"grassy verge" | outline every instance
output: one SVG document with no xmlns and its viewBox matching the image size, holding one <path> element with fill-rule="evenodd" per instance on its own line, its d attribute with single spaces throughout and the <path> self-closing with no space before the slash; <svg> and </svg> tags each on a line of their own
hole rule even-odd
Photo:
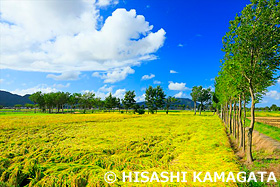
<svg viewBox="0 0 280 187">
<path fill-rule="evenodd" d="M 255 122 L 255 127 L 254 129 L 261 133 L 262 133 L 270 137 L 279 141 L 280 141 L 280 128 L 269 125 L 259 122 Z M 246 119 L 246 126 L 250 126 L 250 120 L 248 119 Z"/>
</svg>

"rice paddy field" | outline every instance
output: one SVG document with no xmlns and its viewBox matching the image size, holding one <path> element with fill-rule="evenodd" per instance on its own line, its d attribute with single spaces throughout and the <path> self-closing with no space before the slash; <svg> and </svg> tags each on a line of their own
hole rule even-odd
<svg viewBox="0 0 280 187">
<path fill-rule="evenodd" d="M 194 116 L 192 112 L 176 112 L 168 115 L 161 113 L 154 115 L 139 115 L 114 113 L 88 114 L 24 114 L 0 115 L 0 186 L 109 186 L 104 180 L 104 174 L 110 170 L 117 174 L 117 181 L 110 186 L 131 186 L 144 184 L 134 184 L 124 183 L 120 180 L 122 171 L 154 171 L 158 172 L 167 171 L 183 171 L 191 173 L 195 171 L 206 172 L 237 172 L 242 169 L 231 147 L 223 125 L 220 119 L 210 113 L 205 113 L 201 116 Z M 237 183 L 208 183 L 204 184 L 192 182 L 191 176 L 187 175 L 188 183 L 173 183 L 174 186 L 237 186 Z M 156 186 L 152 182 L 151 186 Z M 163 185 L 172 185 L 166 183 Z"/>
</svg>

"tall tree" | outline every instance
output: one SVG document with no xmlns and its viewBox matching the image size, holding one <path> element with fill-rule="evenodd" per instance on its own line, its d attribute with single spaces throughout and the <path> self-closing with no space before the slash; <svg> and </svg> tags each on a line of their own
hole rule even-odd
<svg viewBox="0 0 280 187">
<path fill-rule="evenodd" d="M 68 92 L 61 92 L 61 94 L 59 96 L 61 97 L 59 98 L 62 110 L 62 113 L 64 113 L 64 107 L 67 102 L 68 102 L 70 95 L 70 93 Z"/>
<path fill-rule="evenodd" d="M 121 107 L 121 102 L 120 98 L 116 98 L 116 106 L 118 109 L 120 113 Z"/>
<path fill-rule="evenodd" d="M 43 95 L 47 109 L 49 110 L 49 114 L 50 113 L 52 112 L 52 108 L 53 108 L 55 104 L 54 101 L 56 96 L 55 93 L 50 92 L 52 93 L 47 93 Z"/>
<path fill-rule="evenodd" d="M 148 114 L 150 111 L 153 115 L 155 108 L 155 91 L 152 86 L 150 86 L 146 89 L 145 94 L 145 102 L 148 108 Z"/>
<path fill-rule="evenodd" d="M 199 112 L 200 110 L 200 114 L 201 116 L 202 107 L 203 109 L 203 104 L 204 102 L 208 102 L 211 98 L 211 92 L 210 88 L 206 89 L 205 89 L 200 86 L 199 85 L 198 94 L 198 101 L 200 101 L 200 108 Z"/>
<path fill-rule="evenodd" d="M 135 91 L 127 91 L 125 94 L 123 100 L 122 98 L 122 103 L 125 109 L 126 109 L 126 114 L 128 110 L 128 109 L 133 108 L 134 104 L 136 103 L 135 99 L 136 95 L 135 96 Z"/>
<path fill-rule="evenodd" d="M 117 103 L 116 101 L 117 101 L 116 97 L 113 97 L 111 93 L 110 93 L 108 97 L 106 97 L 104 103 L 105 101 L 105 106 L 108 110 L 109 108 L 109 111 L 116 107 Z"/>
<path fill-rule="evenodd" d="M 79 93 L 74 93 L 70 95 L 68 101 L 69 106 L 70 104 L 71 110 L 71 114 L 72 112 L 72 111 L 75 105 L 77 105 L 81 97 L 81 94 Z"/>
<path fill-rule="evenodd" d="M 178 100 L 174 97 L 169 96 L 169 97 L 165 99 L 166 107 L 166 114 L 168 114 L 169 113 L 169 109 L 171 105 L 177 101 Z"/>
<path fill-rule="evenodd" d="M 158 85 L 156 88 L 154 88 L 155 95 L 153 96 L 155 97 L 154 100 L 156 112 L 157 114 L 157 110 L 163 107 L 165 103 L 164 100 L 165 100 L 165 96 L 166 96 L 162 88 Z"/>
<path fill-rule="evenodd" d="M 196 102 L 198 101 L 199 93 L 202 88 L 202 86 L 197 87 L 199 86 L 194 86 L 192 89 L 192 91 L 190 95 L 191 95 L 192 99 L 192 100 L 194 103 L 194 115 L 196 115 Z"/>
<path fill-rule="evenodd" d="M 35 107 L 34 108 L 34 113 L 36 113 L 36 104 L 42 103 L 42 98 L 43 100 L 42 96 L 42 92 L 41 91 L 37 91 L 39 92 L 33 93 L 33 94 L 29 96 L 29 99 L 33 102 L 34 102 Z"/>
<path fill-rule="evenodd" d="M 83 109 L 83 113 L 86 113 L 86 109 L 89 109 L 92 105 L 92 101 L 94 98 L 95 94 L 92 92 L 85 92 L 85 93 L 81 95 L 79 102 Z"/>
</svg>

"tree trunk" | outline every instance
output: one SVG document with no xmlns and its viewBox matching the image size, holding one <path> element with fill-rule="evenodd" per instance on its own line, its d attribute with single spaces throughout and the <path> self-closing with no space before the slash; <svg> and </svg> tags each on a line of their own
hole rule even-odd
<svg viewBox="0 0 280 187">
<path fill-rule="evenodd" d="M 223 121 L 223 106 L 221 104 L 221 110 L 220 117 Z"/>
<path fill-rule="evenodd" d="M 242 113 L 242 106 L 241 95 L 239 95 L 239 116 L 238 114 L 239 122 L 240 130 L 240 134 L 239 139 L 240 137 L 239 142 L 239 148 L 240 150 L 243 146 L 243 130 L 242 117 L 241 119 Z"/>
<path fill-rule="evenodd" d="M 194 101 L 194 115 L 196 115 L 196 101 Z"/>
<path fill-rule="evenodd" d="M 245 146 L 246 148 L 245 141 L 246 140 L 245 137 L 246 139 L 245 135 L 246 121 L 246 98 L 244 93 L 244 100 L 243 107 L 244 111 L 242 112 L 244 112 L 243 127 L 243 150 L 245 153 Z"/>
<path fill-rule="evenodd" d="M 236 127 L 237 133 L 236 131 L 237 139 L 236 137 L 237 141 L 238 144 L 239 141 L 240 132 L 239 134 L 240 131 L 240 125 L 239 114 L 239 110 L 236 105 Z"/>
<path fill-rule="evenodd" d="M 225 112 L 224 113 L 225 115 L 224 120 L 226 124 L 228 129 L 229 129 L 228 116 L 229 109 L 228 111 L 229 108 L 228 105 L 227 101 L 225 107 Z"/>
<path fill-rule="evenodd" d="M 248 130 L 248 138 L 247 155 L 247 162 L 251 163 L 253 162 L 252 151 L 252 135 L 254 127 L 255 119 L 255 98 L 253 88 L 251 82 L 248 84 L 250 85 L 249 88 L 251 96 L 251 121 L 250 126 Z"/>
<path fill-rule="evenodd" d="M 232 103 L 230 100 L 230 106 L 229 117 L 228 115 L 229 122 L 230 134 L 232 134 Z"/>
<path fill-rule="evenodd" d="M 236 112 L 235 108 L 236 110 L 236 102 L 234 101 L 233 107 L 232 122 L 232 130 L 234 138 L 236 139 L 236 123 L 234 122 L 236 122 L 235 118 L 236 120 L 235 116 Z"/>
</svg>

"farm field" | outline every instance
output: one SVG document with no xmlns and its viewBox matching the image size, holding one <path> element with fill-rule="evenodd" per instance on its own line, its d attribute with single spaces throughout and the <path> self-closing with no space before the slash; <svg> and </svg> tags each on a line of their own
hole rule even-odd
<svg viewBox="0 0 280 187">
<path fill-rule="evenodd" d="M 106 185 L 103 176 L 108 171 L 114 171 L 120 177 L 122 171 L 182 171 L 191 172 L 195 171 L 210 172 L 239 172 L 241 168 L 235 155 L 230 146 L 224 127 L 219 118 L 211 113 L 205 113 L 201 116 L 193 116 L 193 112 L 180 112 L 167 115 L 162 113 L 157 115 L 138 115 L 113 113 L 97 114 L 62 114 L 4 115 L 0 116 L 0 186 L 26 186 L 51 186 L 59 184 L 63 186 L 69 185 L 76 186 L 101 186 Z M 208 186 L 237 186 L 233 183 L 227 183 L 213 184 L 209 183 Z M 201 184 L 188 180 L 188 185 L 201 186 Z M 124 185 L 121 181 L 117 180 L 114 185 Z M 183 185 L 178 183 L 174 185 Z"/>
<path fill-rule="evenodd" d="M 263 112 L 257 111 L 255 121 L 256 121 L 255 126 L 255 130 L 268 136 L 279 141 L 280 141 L 280 113 L 278 112 Z M 248 119 L 246 121 L 246 125 L 249 126 L 250 124 L 250 117 L 248 117 Z"/>
<path fill-rule="evenodd" d="M 258 117 L 280 117 L 280 112 L 278 111 L 255 111 L 255 116 Z M 250 111 L 247 111 L 246 114 L 249 118 L 251 115 Z"/>
<path fill-rule="evenodd" d="M 255 121 L 256 120 L 258 122 L 264 123 L 272 126 L 280 128 L 280 117 L 256 117 Z"/>
</svg>

